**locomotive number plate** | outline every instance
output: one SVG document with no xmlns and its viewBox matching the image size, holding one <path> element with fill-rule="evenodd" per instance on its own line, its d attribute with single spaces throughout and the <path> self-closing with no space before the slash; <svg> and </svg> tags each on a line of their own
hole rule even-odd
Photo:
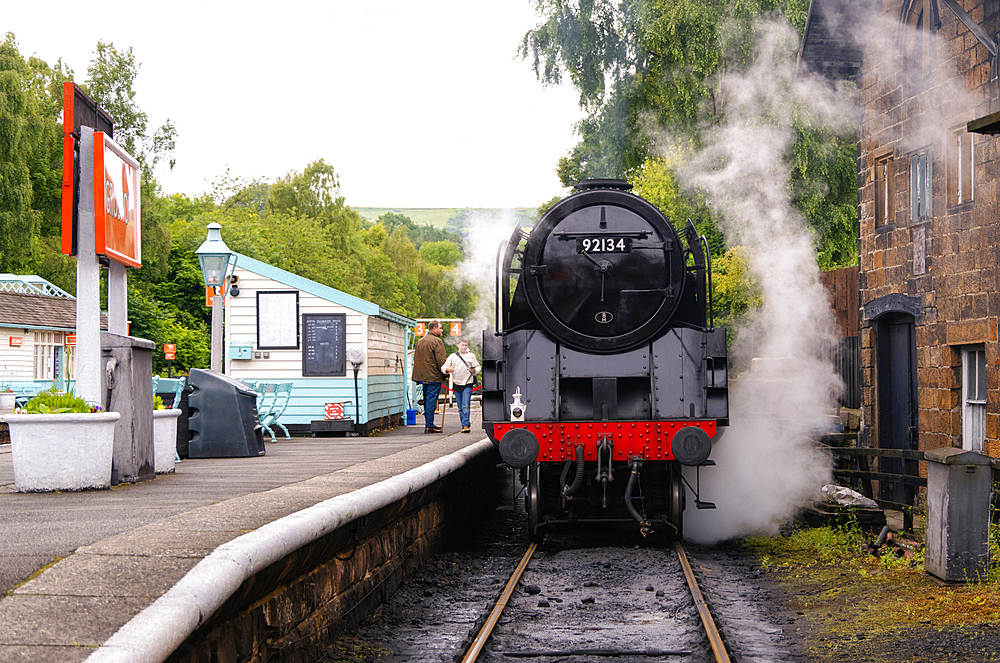
<svg viewBox="0 0 1000 663">
<path fill-rule="evenodd" d="M 600 237 L 577 237 L 577 253 L 630 253 L 632 250 L 632 238 L 628 237 L 598 236 Z"/>
</svg>

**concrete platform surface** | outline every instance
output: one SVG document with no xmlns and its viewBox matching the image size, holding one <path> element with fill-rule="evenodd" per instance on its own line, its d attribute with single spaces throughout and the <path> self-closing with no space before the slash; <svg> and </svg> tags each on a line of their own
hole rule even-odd
<svg viewBox="0 0 1000 663">
<path fill-rule="evenodd" d="M 264 457 L 221 459 L 186 459 L 175 465 L 176 472 L 158 475 L 154 480 L 94 491 L 22 494 L 14 490 L 10 445 L 0 445 L 0 625 L 0 661 L 52 663 L 83 661 L 123 625 L 168 590 L 203 558 L 222 544 L 297 511 L 407 471 L 483 440 L 479 411 L 473 411 L 472 434 L 462 434 L 456 411 L 448 411 L 443 434 L 425 434 L 422 422 L 368 438 L 295 438 L 267 444 Z"/>
</svg>

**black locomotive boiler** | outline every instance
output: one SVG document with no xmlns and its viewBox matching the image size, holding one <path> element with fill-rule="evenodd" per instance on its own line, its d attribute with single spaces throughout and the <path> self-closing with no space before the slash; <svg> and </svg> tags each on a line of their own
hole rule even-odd
<svg viewBox="0 0 1000 663">
<path fill-rule="evenodd" d="M 576 186 L 577 191 L 553 206 L 528 233 L 518 227 L 498 256 L 498 329 L 483 332 L 483 427 L 508 465 L 518 469 L 525 496 L 530 538 L 539 540 L 548 526 L 563 523 L 635 521 L 644 535 L 655 530 L 682 537 L 687 483 L 700 509 L 715 506 L 698 498 L 697 469 L 693 486 L 682 474 L 681 465 L 700 467 L 715 464 L 709 458 L 719 427 L 728 425 L 726 329 L 714 327 L 710 301 L 710 264 L 705 241 L 688 222 L 683 241 L 666 217 L 649 202 L 629 192 L 631 185 L 621 180 L 586 180 Z"/>
</svg>

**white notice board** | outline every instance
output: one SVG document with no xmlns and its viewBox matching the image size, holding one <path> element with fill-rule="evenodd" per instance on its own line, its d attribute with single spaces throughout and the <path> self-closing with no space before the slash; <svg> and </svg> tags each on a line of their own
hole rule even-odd
<svg viewBox="0 0 1000 663">
<path fill-rule="evenodd" d="M 261 349 L 299 349 L 299 334 L 298 291 L 257 291 L 257 347 Z"/>
</svg>

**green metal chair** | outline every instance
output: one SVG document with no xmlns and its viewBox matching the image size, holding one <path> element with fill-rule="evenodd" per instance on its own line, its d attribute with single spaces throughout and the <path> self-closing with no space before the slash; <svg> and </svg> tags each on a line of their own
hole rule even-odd
<svg viewBox="0 0 1000 663">
<path fill-rule="evenodd" d="M 180 398 L 186 384 L 186 378 L 163 378 L 154 375 L 152 378 L 152 384 L 154 396 L 160 393 L 173 394 L 173 397 L 168 407 L 172 409 L 179 407 Z M 175 463 L 181 463 L 179 453 L 175 450 Z"/>
<path fill-rule="evenodd" d="M 278 421 L 285 411 L 289 403 L 292 387 L 292 382 L 280 382 L 278 383 L 267 383 L 266 392 L 272 395 L 264 410 L 258 409 L 261 425 L 270 436 L 272 443 L 275 439 L 275 435 L 271 427 L 276 425 L 284 434 L 286 439 L 290 439 L 290 434 L 286 427 Z"/>
</svg>

